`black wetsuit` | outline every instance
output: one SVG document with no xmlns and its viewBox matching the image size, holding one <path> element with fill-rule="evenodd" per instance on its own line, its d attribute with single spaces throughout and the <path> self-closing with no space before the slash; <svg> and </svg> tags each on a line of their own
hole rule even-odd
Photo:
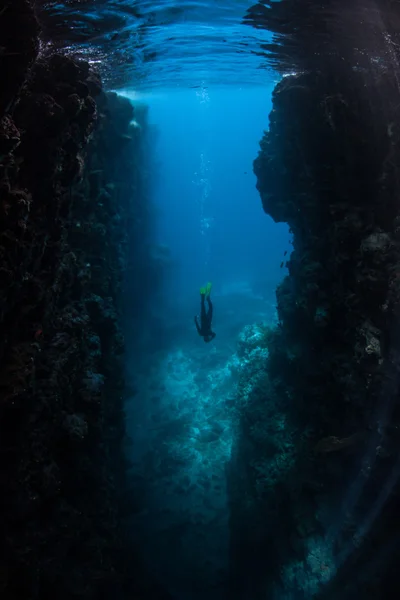
<svg viewBox="0 0 400 600">
<path fill-rule="evenodd" d="M 201 296 L 201 306 L 200 323 L 200 327 L 198 321 L 197 316 L 194 317 L 196 328 L 199 335 L 202 336 L 205 342 L 210 342 L 217 335 L 211 330 L 213 311 L 213 306 L 211 300 L 209 296 L 207 296 L 208 307 L 208 311 L 206 311 L 205 304 L 205 296 L 203 293 Z"/>
</svg>

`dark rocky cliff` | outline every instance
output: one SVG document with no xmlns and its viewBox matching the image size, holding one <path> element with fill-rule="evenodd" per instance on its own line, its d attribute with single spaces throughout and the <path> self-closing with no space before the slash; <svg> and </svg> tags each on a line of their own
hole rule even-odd
<svg viewBox="0 0 400 600">
<path fill-rule="evenodd" d="M 332 13 L 314 10 L 307 1 L 301 9 L 289 1 L 262 13 L 268 26 L 282 34 L 275 50 L 285 69 L 292 53 L 292 71 L 298 62 L 301 74 L 285 77 L 275 88 L 268 132 L 263 137 L 254 167 L 264 209 L 274 220 L 289 223 L 293 234 L 293 250 L 288 261 L 289 273 L 277 290 L 279 326 L 268 335 L 269 359 L 253 376 L 255 382 L 241 419 L 240 435 L 230 471 L 233 588 L 232 598 L 349 598 L 355 595 L 376 600 L 398 596 L 399 587 L 395 569 L 398 561 L 399 427 L 399 316 L 400 220 L 398 167 L 400 163 L 399 97 L 396 64 L 382 35 L 376 30 L 364 39 L 375 48 L 357 47 L 357 26 L 351 32 L 355 48 L 347 44 L 349 38 L 331 30 Z"/>
<path fill-rule="evenodd" d="M 103 91 L 99 77 L 89 69 L 89 64 L 57 55 L 44 59 L 36 58 L 38 27 L 29 2 L 21 1 L 2 7 L 0 18 L 4 59 L 0 63 L 0 215 L 0 491 L 1 495 L 0 536 L 0 594 L 3 599 L 84 598 L 159 598 L 164 596 L 139 565 L 139 557 L 126 538 L 123 519 L 135 497 L 126 482 L 126 465 L 122 449 L 124 437 L 124 389 L 122 317 L 122 294 L 128 259 L 128 229 L 144 208 L 139 186 L 142 165 L 135 158 L 135 149 L 140 145 L 139 132 L 130 125 L 135 112 L 128 101 Z"/>
</svg>

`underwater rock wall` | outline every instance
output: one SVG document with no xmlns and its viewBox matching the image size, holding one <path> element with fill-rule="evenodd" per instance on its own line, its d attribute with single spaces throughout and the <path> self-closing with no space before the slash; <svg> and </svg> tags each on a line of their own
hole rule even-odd
<svg viewBox="0 0 400 600">
<path fill-rule="evenodd" d="M 276 221 L 288 222 L 293 234 L 293 251 L 288 261 L 289 274 L 277 289 L 279 325 L 270 335 L 264 377 L 252 389 L 242 416 L 239 437 L 230 466 L 232 598 L 347 598 L 356 595 L 377 599 L 391 597 L 387 589 L 398 590 L 395 567 L 399 552 L 396 507 L 399 490 L 399 394 L 400 206 L 398 202 L 399 128 L 399 103 L 395 72 L 387 68 L 351 69 L 341 63 L 335 71 L 286 76 L 275 88 L 269 130 L 264 136 L 254 168 L 264 209 Z"/>
<path fill-rule="evenodd" d="M 125 481 L 126 466 L 122 450 L 124 434 L 123 396 L 124 392 L 123 352 L 124 340 L 120 330 L 124 273 L 127 267 L 127 233 L 140 199 L 133 194 L 135 178 L 140 176 L 140 164 L 134 162 L 134 145 L 138 143 L 130 125 L 134 112 L 130 101 L 103 92 L 99 78 L 89 70 L 89 64 L 57 55 L 36 61 L 27 80 L 11 87 L 7 99 L 14 98 L 11 112 L 2 112 L 0 124 L 0 199 L 1 203 L 0 248 L 0 343 L 0 469 L 2 505 L 0 520 L 0 592 L 2 598 L 91 598 L 160 597 L 158 587 L 143 573 L 125 535 L 121 516 L 131 500 Z"/>
</svg>

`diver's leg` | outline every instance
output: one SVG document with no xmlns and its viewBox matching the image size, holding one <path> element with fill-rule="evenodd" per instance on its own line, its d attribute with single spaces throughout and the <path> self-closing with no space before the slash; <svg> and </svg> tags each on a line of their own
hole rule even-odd
<svg viewBox="0 0 400 600">
<path fill-rule="evenodd" d="M 207 316 L 205 306 L 205 296 L 203 293 L 201 296 L 201 311 L 200 318 L 201 324 L 205 323 L 206 319 L 207 321 Z"/>
<path fill-rule="evenodd" d="M 213 305 L 211 301 L 210 297 L 207 298 L 208 304 L 208 308 L 207 319 L 211 326 L 211 324 L 213 316 Z"/>
</svg>

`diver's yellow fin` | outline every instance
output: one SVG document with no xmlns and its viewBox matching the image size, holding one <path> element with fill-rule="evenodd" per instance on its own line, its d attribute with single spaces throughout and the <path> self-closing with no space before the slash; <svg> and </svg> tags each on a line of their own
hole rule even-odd
<svg viewBox="0 0 400 600">
<path fill-rule="evenodd" d="M 200 295 L 206 295 L 206 287 L 201 287 L 200 290 Z"/>
<path fill-rule="evenodd" d="M 209 296 L 211 292 L 212 287 L 212 283 L 210 282 L 208 282 L 205 288 L 205 292 L 206 296 Z"/>
</svg>

